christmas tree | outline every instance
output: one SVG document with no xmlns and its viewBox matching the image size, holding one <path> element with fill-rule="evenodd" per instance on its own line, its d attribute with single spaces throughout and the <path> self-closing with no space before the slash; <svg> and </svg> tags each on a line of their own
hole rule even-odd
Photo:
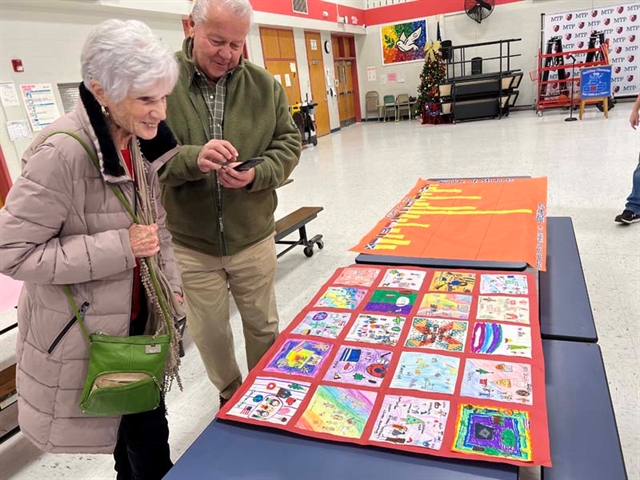
<svg viewBox="0 0 640 480">
<path fill-rule="evenodd" d="M 418 87 L 418 95 L 416 107 L 416 111 L 422 113 L 423 117 L 423 123 L 436 123 L 428 121 L 426 116 L 435 115 L 439 115 L 440 110 L 439 106 L 435 108 L 438 100 L 439 94 L 438 86 L 446 80 L 446 67 L 440 51 L 440 43 L 429 41 L 425 48 L 426 53 L 424 66 L 420 78 L 420 84 Z"/>
</svg>

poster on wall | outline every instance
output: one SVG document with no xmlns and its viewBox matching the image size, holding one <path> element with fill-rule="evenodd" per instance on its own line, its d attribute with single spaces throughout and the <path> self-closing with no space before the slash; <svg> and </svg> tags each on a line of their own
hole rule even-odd
<svg viewBox="0 0 640 480">
<path fill-rule="evenodd" d="M 427 36 L 427 24 L 426 19 L 422 19 L 381 26 L 381 42 L 383 65 L 391 65 L 402 63 L 424 61 L 425 55 L 425 48 Z"/>
<path fill-rule="evenodd" d="M 370 82 L 374 82 L 377 80 L 376 67 L 374 66 L 371 66 L 367 67 L 367 80 Z"/>
<path fill-rule="evenodd" d="M 612 94 L 620 96 L 628 96 L 640 93 L 640 10 L 640 3 L 623 4 L 568 12 L 545 14 L 544 21 L 544 50 L 549 39 L 558 36 L 562 38 L 563 51 L 586 49 L 589 47 L 589 40 L 592 32 L 602 32 L 610 45 L 610 62 L 612 66 Z M 584 62 L 586 54 L 576 55 L 576 63 Z M 568 64 L 567 75 L 571 75 L 571 62 L 566 59 L 564 64 Z M 575 71 L 575 75 L 580 75 L 579 71 Z"/>
<path fill-rule="evenodd" d="M 26 84 L 20 85 L 20 88 L 31 126 L 34 132 L 40 131 L 60 117 L 60 113 L 54 97 L 52 84 Z"/>
<path fill-rule="evenodd" d="M 19 106 L 18 96 L 13 82 L 0 82 L 0 99 L 3 107 L 12 107 Z"/>
<path fill-rule="evenodd" d="M 8 134 L 11 141 L 15 141 L 23 139 L 27 139 L 32 137 L 31 131 L 27 120 L 21 120 L 17 121 L 10 121 L 6 122 L 7 130 Z"/>
</svg>

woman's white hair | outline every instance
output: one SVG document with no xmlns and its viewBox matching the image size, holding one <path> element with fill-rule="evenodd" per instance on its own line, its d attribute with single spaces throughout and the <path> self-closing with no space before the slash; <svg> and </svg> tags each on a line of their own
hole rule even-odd
<svg viewBox="0 0 640 480">
<path fill-rule="evenodd" d="M 240 18 L 248 18 L 251 24 L 253 21 L 253 9 L 249 1 L 250 0 L 195 0 L 192 12 L 194 23 L 197 25 L 207 21 L 207 15 L 212 5 L 216 5 L 217 7 L 227 9 Z"/>
<path fill-rule="evenodd" d="M 179 72 L 174 53 L 151 30 L 145 23 L 135 20 L 122 20 L 112 19 L 103 22 L 93 29 L 86 41 L 81 54 L 81 69 L 83 81 L 86 88 L 93 92 L 91 85 L 92 80 L 98 81 L 112 101 L 119 102 L 130 94 L 140 94 L 162 81 L 167 81 L 173 89 L 177 80 Z"/>
</svg>

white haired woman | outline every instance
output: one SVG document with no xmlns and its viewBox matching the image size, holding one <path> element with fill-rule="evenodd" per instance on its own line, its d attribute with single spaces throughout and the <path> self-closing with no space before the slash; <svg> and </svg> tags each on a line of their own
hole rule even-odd
<svg viewBox="0 0 640 480">
<path fill-rule="evenodd" d="M 161 479 L 171 467 L 164 402 L 155 410 L 122 416 L 100 417 L 86 416 L 78 406 L 88 367 L 88 345 L 62 287 L 70 284 L 76 304 L 82 305 L 87 331 L 123 337 L 176 330 L 172 324 L 159 320 L 155 303 L 159 299 L 144 280 L 146 270 L 152 264 L 164 288 L 162 296 L 174 319 L 180 314 L 181 288 L 168 233 L 164 225 L 165 213 L 160 202 L 156 171 L 178 152 L 177 144 L 165 122 L 165 101 L 175 84 L 179 73 L 173 54 L 145 24 L 137 21 L 107 20 L 94 29 L 84 45 L 81 58 L 83 80 L 77 109 L 54 122 L 39 134 L 23 156 L 23 170 L 0 213 L 0 272 L 25 282 L 18 309 L 17 377 L 20 426 L 24 435 L 42 450 L 57 453 L 114 453 L 117 479 Z M 178 359 L 175 350 L 178 335 L 172 332 L 174 343 L 167 362 L 168 377 L 176 377 Z M 143 222 L 134 223 L 130 214 L 111 188 L 115 184 Z M 90 150 L 86 150 L 78 139 L 59 131 L 74 133 Z M 99 168 L 92 162 L 98 156 Z"/>
</svg>

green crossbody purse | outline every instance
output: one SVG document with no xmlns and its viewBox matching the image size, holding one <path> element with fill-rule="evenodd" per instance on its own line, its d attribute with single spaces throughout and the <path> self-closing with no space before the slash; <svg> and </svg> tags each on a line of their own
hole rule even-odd
<svg viewBox="0 0 640 480">
<path fill-rule="evenodd" d="M 89 334 L 69 287 L 65 285 L 65 292 L 81 330 L 89 345 L 89 366 L 80 400 L 80 407 L 84 414 L 95 416 L 116 416 L 149 411 L 158 407 L 162 393 L 165 365 L 171 341 L 170 335 L 148 335 L 120 337 L 97 333 Z"/>
<path fill-rule="evenodd" d="M 171 319 L 155 273 L 148 258 L 144 258 L 148 266 L 152 284 L 160 304 L 168 334 L 119 337 L 98 333 L 89 333 L 69 286 L 65 286 L 64 290 L 83 335 L 89 344 L 89 363 L 87 376 L 80 400 L 80 407 L 83 413 L 94 416 L 117 416 L 153 410 L 159 406 L 162 395 L 165 367 L 172 338 Z M 70 132 L 61 131 L 50 134 L 62 133 L 73 137 L 81 144 L 99 171 L 99 159 L 80 137 Z M 112 189 L 131 216 L 134 222 L 140 224 L 139 219 L 118 187 L 111 185 Z"/>
</svg>

